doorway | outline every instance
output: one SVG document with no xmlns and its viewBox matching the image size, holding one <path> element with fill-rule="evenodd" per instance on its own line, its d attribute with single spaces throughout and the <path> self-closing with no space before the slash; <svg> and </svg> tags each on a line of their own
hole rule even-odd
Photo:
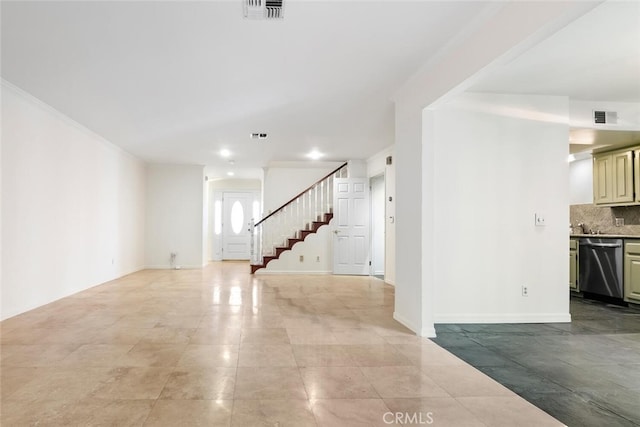
<svg viewBox="0 0 640 427">
<path fill-rule="evenodd" d="M 254 191 L 222 191 L 214 193 L 213 232 L 213 246 L 214 260 L 249 260 L 251 256 L 251 236 L 250 229 L 254 218 L 258 218 L 260 211 L 259 193 Z"/>
<path fill-rule="evenodd" d="M 384 173 L 370 178 L 371 224 L 371 262 L 370 275 L 374 276 L 384 281 L 385 267 L 385 178 Z"/>
</svg>

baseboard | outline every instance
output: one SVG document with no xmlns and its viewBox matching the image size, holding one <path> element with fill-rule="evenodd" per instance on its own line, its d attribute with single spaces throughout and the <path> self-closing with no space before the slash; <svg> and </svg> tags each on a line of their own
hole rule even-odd
<svg viewBox="0 0 640 427">
<path fill-rule="evenodd" d="M 166 264 L 167 265 L 149 265 L 145 266 L 145 269 L 168 269 L 175 270 L 198 269 L 202 269 L 204 265 L 182 265 L 178 266 L 181 268 L 175 268 L 170 265 Z"/>
<path fill-rule="evenodd" d="M 434 325 L 432 324 L 426 326 L 421 328 L 417 327 L 414 323 L 410 321 L 406 318 L 394 311 L 393 318 L 400 323 L 412 331 L 416 333 L 416 335 L 421 337 L 432 338 L 436 337 L 436 333 Z"/>
<path fill-rule="evenodd" d="M 571 315 L 568 313 L 518 313 L 496 314 L 479 314 L 460 313 L 456 314 L 434 314 L 434 323 L 438 324 L 443 323 L 457 323 L 462 324 L 485 323 L 571 323 Z"/>
<path fill-rule="evenodd" d="M 253 274 L 260 275 L 329 275 L 333 274 L 332 271 L 280 271 L 276 270 L 260 269 Z"/>
</svg>

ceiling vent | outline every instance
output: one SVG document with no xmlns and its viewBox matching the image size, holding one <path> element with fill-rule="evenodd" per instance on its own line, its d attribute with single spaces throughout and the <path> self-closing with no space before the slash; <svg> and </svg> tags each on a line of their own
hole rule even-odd
<svg viewBox="0 0 640 427">
<path fill-rule="evenodd" d="M 262 140 L 267 139 L 267 133 L 252 133 L 251 135 L 251 139 L 255 139 Z"/>
<path fill-rule="evenodd" d="M 283 19 L 283 0 L 243 0 L 244 6 L 244 17 L 248 19 L 257 19 L 261 20 L 268 19 Z"/>
<path fill-rule="evenodd" d="M 594 124 L 617 124 L 618 119 L 617 112 L 603 111 L 594 110 Z"/>
</svg>

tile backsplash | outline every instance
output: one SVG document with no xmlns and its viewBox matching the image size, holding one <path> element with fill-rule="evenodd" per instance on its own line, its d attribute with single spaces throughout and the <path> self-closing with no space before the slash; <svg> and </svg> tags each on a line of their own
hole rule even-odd
<svg viewBox="0 0 640 427">
<path fill-rule="evenodd" d="M 640 235 L 640 206 L 610 207 L 600 207 L 593 204 L 570 205 L 570 221 L 574 228 L 574 233 L 580 233 L 580 229 L 576 227 L 579 222 L 585 224 L 585 234 L 592 230 L 599 231 L 604 234 Z M 616 226 L 616 218 L 621 218 L 625 221 L 623 226 Z"/>
</svg>

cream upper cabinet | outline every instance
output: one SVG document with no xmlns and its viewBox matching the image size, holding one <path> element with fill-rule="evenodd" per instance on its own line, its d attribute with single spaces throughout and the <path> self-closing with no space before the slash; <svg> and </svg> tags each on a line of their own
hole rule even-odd
<svg viewBox="0 0 640 427">
<path fill-rule="evenodd" d="M 625 150 L 598 154 L 594 155 L 593 166 L 593 179 L 594 203 L 600 205 L 627 205 L 640 203 L 640 195 L 636 195 L 640 188 L 639 173 L 640 163 L 637 158 L 640 150 L 625 149 Z"/>
<path fill-rule="evenodd" d="M 634 182 L 633 165 L 633 151 L 629 150 L 624 152 L 615 153 L 612 155 L 613 175 L 613 202 L 617 203 L 634 202 L 634 191 L 633 186 Z"/>
<path fill-rule="evenodd" d="M 613 156 L 610 154 L 600 154 L 594 156 L 593 165 L 593 179 L 594 201 L 595 204 L 607 204 L 613 202 Z"/>
</svg>

